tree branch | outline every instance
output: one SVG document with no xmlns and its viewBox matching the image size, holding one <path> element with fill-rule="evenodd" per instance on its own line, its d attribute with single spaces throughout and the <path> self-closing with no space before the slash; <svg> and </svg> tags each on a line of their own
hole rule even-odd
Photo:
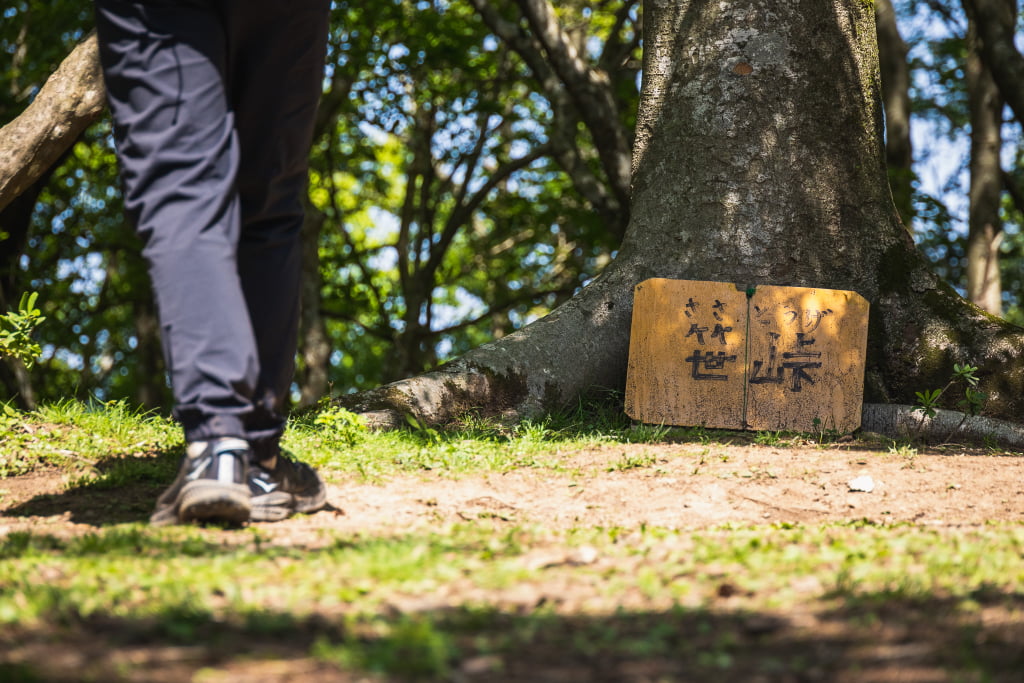
<svg viewBox="0 0 1024 683">
<path fill-rule="evenodd" d="M 0 172 L 0 211 L 28 188 L 75 142 L 83 131 L 100 116 L 105 104 L 105 90 L 99 64 L 96 34 L 91 34 L 76 47 L 44 85 L 33 101 L 20 116 L 0 129 Z"/>
<path fill-rule="evenodd" d="M 571 39 L 560 26 L 553 7 L 548 0 L 515 0 L 548 57 L 551 67 L 565 86 L 577 107 L 581 117 L 591 132 L 606 174 L 621 205 L 629 206 L 631 164 L 631 145 L 620 122 L 619 112 L 612 94 L 610 79 L 604 71 L 589 66 L 580 56 Z"/>
<path fill-rule="evenodd" d="M 597 178 L 589 165 L 581 158 L 575 137 L 577 126 L 581 123 L 587 125 L 570 95 L 567 87 L 553 70 L 540 44 L 518 25 L 503 18 L 487 0 L 470 0 L 483 20 L 494 33 L 521 58 L 534 75 L 544 95 L 551 104 L 554 121 L 551 134 L 554 155 L 559 164 L 569 176 L 575 188 L 605 221 L 616 236 L 621 239 L 628 221 L 628 185 L 625 204 L 620 201 L 621 194 L 610 179 L 608 184 L 616 194 L 609 193 L 605 184 Z M 603 141 L 595 138 L 595 145 L 601 145 Z"/>
<path fill-rule="evenodd" d="M 559 296 L 571 294 L 576 290 L 574 285 L 548 290 L 523 292 L 519 295 L 505 299 L 495 306 L 490 307 L 484 312 L 473 318 L 461 321 L 445 328 L 430 331 L 433 335 L 438 336 L 451 333 L 480 323 L 497 313 L 506 312 L 518 304 L 542 298 L 551 295 Z"/>
<path fill-rule="evenodd" d="M 490 191 L 517 171 L 527 167 L 535 161 L 551 152 L 550 145 L 539 145 L 522 157 L 507 162 L 490 174 L 485 184 L 469 198 L 467 202 L 453 209 L 448 221 L 441 235 L 436 244 L 436 248 L 432 249 L 428 263 L 423 267 L 426 272 L 433 273 L 438 269 L 445 254 L 461 225 L 468 221 L 472 214 L 484 200 Z"/>
<path fill-rule="evenodd" d="M 962 0 L 964 8 L 968 15 L 974 17 L 981 42 L 981 56 L 994 78 L 1001 93 L 1019 122 L 1024 123 L 1024 58 L 1014 45 L 1015 4 L 1001 0 Z"/>
</svg>

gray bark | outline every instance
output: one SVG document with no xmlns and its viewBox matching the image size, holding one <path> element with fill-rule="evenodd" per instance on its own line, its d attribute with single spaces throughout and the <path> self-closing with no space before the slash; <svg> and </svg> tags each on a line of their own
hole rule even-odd
<svg viewBox="0 0 1024 683">
<path fill-rule="evenodd" d="M 486 415 L 521 417 L 566 404 L 593 387 L 622 388 L 626 369 L 633 285 L 649 277 L 822 287 L 857 291 L 872 303 L 865 398 L 870 402 L 913 403 L 914 392 L 946 385 L 955 362 L 980 366 L 980 390 L 988 392 L 987 414 L 1018 419 L 1024 414 L 1024 336 L 1022 330 L 987 316 L 936 279 L 902 227 L 889 193 L 882 143 L 882 116 L 874 11 L 860 0 L 706 3 L 687 0 L 649 0 L 645 8 L 644 77 L 635 147 L 632 219 L 617 259 L 595 281 L 551 315 L 428 374 L 395 383 L 345 401 L 383 424 L 397 424 L 406 412 L 427 423 L 444 423 L 471 409 Z"/>
<path fill-rule="evenodd" d="M 94 33 L 77 46 L 48 80 L 32 102 L 21 115 L 0 129 L 0 211 L 29 187 L 52 166 L 61 155 L 102 112 L 105 104 L 105 90 L 99 65 L 96 39 Z"/>
</svg>

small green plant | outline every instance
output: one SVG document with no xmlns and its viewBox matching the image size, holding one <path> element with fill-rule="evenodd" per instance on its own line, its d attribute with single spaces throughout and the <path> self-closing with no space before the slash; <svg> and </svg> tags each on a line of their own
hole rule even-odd
<svg viewBox="0 0 1024 683">
<path fill-rule="evenodd" d="M 314 424 L 322 429 L 326 437 L 332 441 L 341 443 L 350 447 L 362 440 L 368 430 L 361 416 L 338 406 L 334 406 L 320 412 L 314 420 Z"/>
<path fill-rule="evenodd" d="M 643 468 L 648 467 L 656 463 L 657 459 L 654 455 L 644 453 L 634 455 L 628 454 L 623 454 L 619 460 L 608 467 L 606 471 L 610 472 L 617 471 L 624 471 L 632 469 Z"/>
<path fill-rule="evenodd" d="M 11 401 L 4 403 L 0 403 L 0 432 L 3 432 L 22 423 L 23 418 L 20 412 L 11 405 Z"/>
<path fill-rule="evenodd" d="M 534 443 L 540 443 L 550 439 L 557 433 L 549 427 L 550 421 L 546 419 L 541 421 L 526 420 L 514 426 L 511 430 L 512 436 L 525 442 Z"/>
<path fill-rule="evenodd" d="M 439 445 L 442 441 L 442 436 L 440 432 L 410 414 L 406 414 L 406 420 L 413 433 L 423 440 L 427 445 Z"/>
<path fill-rule="evenodd" d="M 902 457 L 912 461 L 918 454 L 918 450 L 905 443 L 901 444 L 894 441 L 888 450 L 890 454 Z"/>
<path fill-rule="evenodd" d="M 754 437 L 754 442 L 759 445 L 766 446 L 779 446 L 783 444 L 787 441 L 785 433 L 781 431 L 758 431 Z"/>
<path fill-rule="evenodd" d="M 38 292 L 22 294 L 17 311 L 11 311 L 0 316 L 0 356 L 16 358 L 30 368 L 43 349 L 30 337 L 32 333 L 38 325 L 46 319 L 35 305 L 38 298 Z"/>
<path fill-rule="evenodd" d="M 974 373 L 979 369 L 975 366 L 954 364 L 953 375 L 944 387 L 940 389 L 920 392 L 915 392 L 918 402 L 912 410 L 923 413 L 916 429 L 919 436 L 926 419 L 936 417 L 939 401 L 950 388 L 959 383 L 964 383 L 964 397 L 955 404 L 964 414 L 962 419 L 949 433 L 948 438 L 957 432 L 969 416 L 975 416 L 980 413 L 987 397 L 985 393 L 975 389 L 979 380 Z"/>
<path fill-rule="evenodd" d="M 952 387 L 962 381 L 965 385 L 964 397 L 956 405 L 969 415 L 977 415 L 980 411 L 987 396 L 984 392 L 974 390 L 979 380 L 974 373 L 979 369 L 975 366 L 954 364 L 953 374 L 948 383 L 940 389 L 915 392 L 918 401 L 913 410 L 922 412 L 922 425 L 925 418 L 932 418 L 937 414 L 939 399 Z"/>
<path fill-rule="evenodd" d="M 624 432 L 624 440 L 628 443 L 654 443 L 664 441 L 670 430 L 671 429 L 663 424 L 638 424 L 633 426 Z"/>
<path fill-rule="evenodd" d="M 819 444 L 837 441 L 843 435 L 835 426 L 835 420 L 833 415 L 823 422 L 819 417 L 815 417 L 812 422 L 814 431 L 810 437 Z M 831 422 L 831 427 L 827 426 Z"/>
</svg>

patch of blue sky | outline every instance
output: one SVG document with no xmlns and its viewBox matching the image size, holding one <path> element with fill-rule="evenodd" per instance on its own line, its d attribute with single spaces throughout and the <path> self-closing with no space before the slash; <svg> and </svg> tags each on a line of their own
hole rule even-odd
<svg viewBox="0 0 1024 683">
<path fill-rule="evenodd" d="M 58 262 L 56 272 L 57 280 L 73 279 L 70 287 L 71 293 L 95 296 L 99 294 L 106 276 L 105 269 L 105 259 L 103 254 L 96 252 L 78 256 L 73 259 L 65 259 Z"/>
</svg>

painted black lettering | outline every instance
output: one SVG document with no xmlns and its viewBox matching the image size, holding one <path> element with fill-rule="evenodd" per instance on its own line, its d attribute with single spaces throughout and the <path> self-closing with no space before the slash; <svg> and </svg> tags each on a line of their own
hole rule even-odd
<svg viewBox="0 0 1024 683">
<path fill-rule="evenodd" d="M 727 356 L 724 352 L 715 353 L 711 351 L 702 352 L 696 348 L 692 355 L 684 359 L 692 365 L 691 376 L 695 380 L 727 381 L 728 374 L 715 374 L 724 371 L 726 363 L 735 362 L 737 358 L 735 354 Z"/>
<path fill-rule="evenodd" d="M 700 327 L 697 323 L 693 323 L 684 338 L 687 338 L 691 336 L 696 336 L 699 344 L 704 345 L 705 343 L 703 333 L 708 331 L 709 327 Z"/>
</svg>

